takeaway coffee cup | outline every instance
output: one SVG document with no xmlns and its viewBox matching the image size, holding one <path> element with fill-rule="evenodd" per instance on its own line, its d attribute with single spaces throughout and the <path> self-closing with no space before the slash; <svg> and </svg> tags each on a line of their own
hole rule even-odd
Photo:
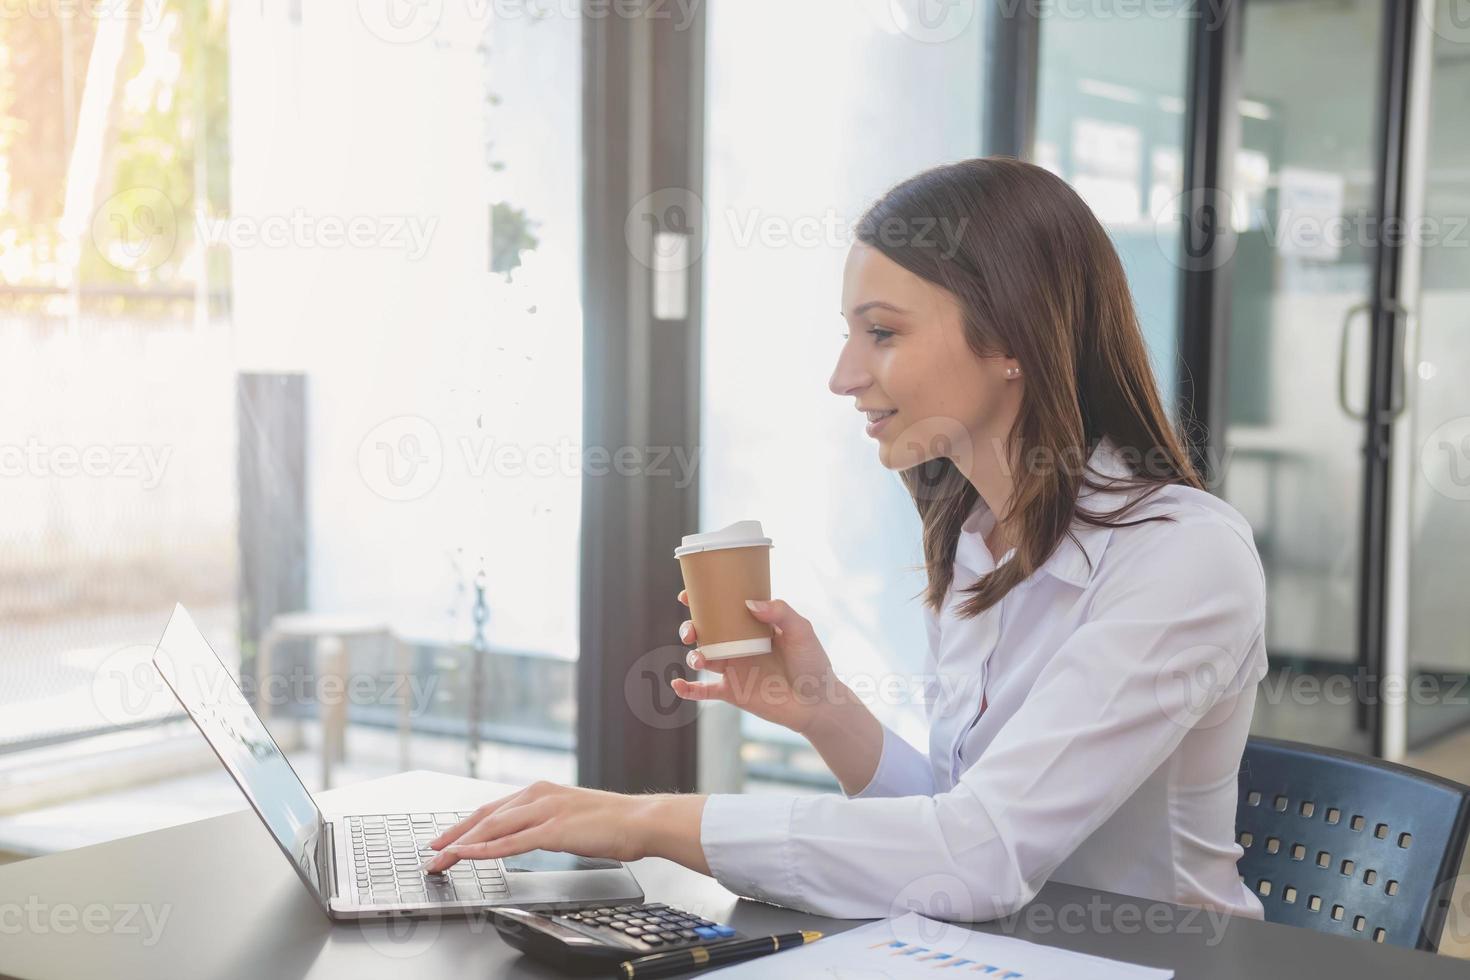
<svg viewBox="0 0 1470 980">
<path fill-rule="evenodd" d="M 719 531 L 686 535 L 674 553 L 680 564 L 692 618 L 698 631 L 699 649 L 706 659 L 720 659 L 771 652 L 772 627 L 755 619 L 745 604 L 746 599 L 770 600 L 770 556 L 771 539 L 763 536 L 760 521 L 748 520 L 735 523 Z"/>
</svg>

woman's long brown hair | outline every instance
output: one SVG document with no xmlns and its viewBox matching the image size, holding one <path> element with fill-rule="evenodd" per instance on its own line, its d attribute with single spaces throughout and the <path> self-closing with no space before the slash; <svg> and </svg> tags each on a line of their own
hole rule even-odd
<svg viewBox="0 0 1470 980">
<path fill-rule="evenodd" d="M 930 169 L 892 188 L 862 217 L 855 236 L 913 273 L 948 290 L 962 305 L 967 346 L 978 356 L 1004 355 L 1018 360 L 1026 387 L 1006 448 L 1014 484 L 1007 513 L 997 515 L 1016 544 L 1016 555 L 966 590 L 958 613 L 967 618 L 980 614 L 1038 569 L 1072 531 L 1074 523 L 1115 527 L 1168 518 L 1123 519 L 1162 486 L 1180 483 L 1200 489 L 1202 482 L 1164 413 L 1122 265 L 1103 227 L 1080 197 L 1062 180 L 1043 168 L 1009 158 L 978 158 Z M 901 473 L 921 517 L 927 578 L 926 605 L 939 611 L 952 582 L 954 557 L 961 526 L 979 499 L 977 492 L 948 456 L 938 455 Z M 1133 471 L 1132 479 L 1099 482 L 1087 475 L 1084 464 L 1102 438 L 1111 439 Z M 1143 489 L 1118 509 L 1097 515 L 1077 506 L 1082 487 Z"/>
</svg>

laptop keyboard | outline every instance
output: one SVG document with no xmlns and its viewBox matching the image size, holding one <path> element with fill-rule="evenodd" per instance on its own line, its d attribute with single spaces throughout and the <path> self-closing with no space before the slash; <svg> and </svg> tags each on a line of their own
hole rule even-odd
<svg viewBox="0 0 1470 980">
<path fill-rule="evenodd" d="M 469 816 L 469 811 L 356 816 L 345 818 L 350 836 L 357 898 L 361 904 L 390 904 L 503 900 L 509 892 L 501 860 L 465 860 L 441 874 L 424 874 L 422 865 L 437 853 L 428 846 L 431 840 Z"/>
</svg>

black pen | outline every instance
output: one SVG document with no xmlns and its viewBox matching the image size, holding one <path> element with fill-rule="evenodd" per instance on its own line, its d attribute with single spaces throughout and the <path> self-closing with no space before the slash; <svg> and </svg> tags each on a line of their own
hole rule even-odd
<svg viewBox="0 0 1470 980">
<path fill-rule="evenodd" d="M 802 945 L 820 939 L 823 934 L 814 930 L 748 939 L 743 939 L 647 955 L 620 963 L 617 975 L 629 980 L 664 977 L 686 971 L 731 963 Z"/>
</svg>

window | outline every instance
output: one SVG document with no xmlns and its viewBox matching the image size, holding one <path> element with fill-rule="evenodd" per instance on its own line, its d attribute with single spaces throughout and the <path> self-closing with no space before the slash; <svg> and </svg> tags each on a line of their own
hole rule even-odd
<svg viewBox="0 0 1470 980">
<path fill-rule="evenodd" d="M 918 598 L 924 584 L 919 518 L 898 477 L 882 467 L 850 400 L 835 398 L 826 387 L 846 329 L 839 312 L 843 264 L 857 219 L 888 187 L 930 166 L 980 154 L 983 23 L 974 5 L 951 5 L 949 21 L 922 20 L 914 4 L 725 0 L 709 6 L 706 103 L 708 244 L 705 254 L 701 500 L 702 525 L 713 529 L 740 519 L 760 519 L 772 539 L 772 589 L 812 622 L 841 675 L 889 682 L 890 693 L 871 702 L 879 717 L 916 743 L 923 742 L 924 716 L 920 695 L 927 641 Z M 743 777 L 834 784 L 800 738 L 745 715 L 743 755 L 727 761 L 725 786 Z"/>
</svg>

